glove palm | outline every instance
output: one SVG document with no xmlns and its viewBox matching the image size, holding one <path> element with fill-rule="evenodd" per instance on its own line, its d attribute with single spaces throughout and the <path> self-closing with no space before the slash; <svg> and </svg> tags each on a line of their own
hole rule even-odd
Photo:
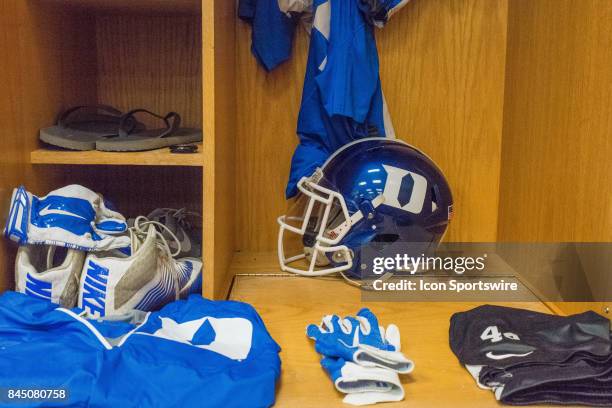
<svg viewBox="0 0 612 408">
<path fill-rule="evenodd" d="M 340 358 L 324 357 L 321 361 L 322 366 L 334 383 L 337 390 L 347 395 L 343 398 L 343 402 L 354 405 L 366 405 L 380 402 L 401 401 L 404 397 L 404 391 L 397 373 L 389 370 L 376 367 L 365 367 Z"/>
</svg>

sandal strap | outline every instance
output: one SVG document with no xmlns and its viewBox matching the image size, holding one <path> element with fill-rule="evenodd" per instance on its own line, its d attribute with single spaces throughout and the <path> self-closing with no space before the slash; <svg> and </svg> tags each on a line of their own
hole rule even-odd
<svg viewBox="0 0 612 408">
<path fill-rule="evenodd" d="M 93 111 L 97 113 L 103 113 L 113 117 L 116 117 L 118 121 L 123 113 L 115 108 L 111 106 L 102 104 L 96 104 L 94 105 L 81 105 L 70 108 L 62 112 L 58 117 L 56 122 L 58 126 L 64 128 L 68 127 L 72 123 L 69 119 L 74 119 L 74 114 L 80 111 L 88 110 L 89 111 Z"/>
<path fill-rule="evenodd" d="M 119 125 L 119 136 L 122 137 L 128 136 L 134 129 L 137 122 L 134 115 L 138 113 L 145 113 L 159 119 L 163 120 L 167 128 L 156 137 L 162 138 L 176 132 L 176 130 L 180 128 L 181 118 L 179 114 L 175 112 L 170 112 L 163 116 L 157 114 L 145 109 L 135 109 L 128 112 L 122 116 Z"/>
</svg>

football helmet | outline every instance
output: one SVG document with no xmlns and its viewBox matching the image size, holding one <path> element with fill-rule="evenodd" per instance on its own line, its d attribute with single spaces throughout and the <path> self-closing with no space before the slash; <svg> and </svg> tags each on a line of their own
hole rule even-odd
<svg viewBox="0 0 612 408">
<path fill-rule="evenodd" d="M 376 244 L 378 249 L 394 242 L 416 244 L 409 247 L 417 253 L 407 255 L 418 256 L 435 249 L 445 232 L 452 215 L 453 200 L 450 188 L 442 172 L 430 158 L 415 148 L 399 140 L 375 137 L 356 140 L 340 148 L 318 169 L 309 177 L 302 178 L 298 184 L 299 192 L 287 214 L 279 217 L 278 253 L 281 270 L 307 276 L 319 276 L 337 273 L 347 274 L 356 278 L 362 278 L 361 251 L 365 245 Z"/>
</svg>

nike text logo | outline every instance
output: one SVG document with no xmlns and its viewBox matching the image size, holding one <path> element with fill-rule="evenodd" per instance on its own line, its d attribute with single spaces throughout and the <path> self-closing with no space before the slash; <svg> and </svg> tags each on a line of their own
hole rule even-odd
<svg viewBox="0 0 612 408">
<path fill-rule="evenodd" d="M 88 263 L 88 267 L 84 279 L 81 284 L 81 307 L 87 310 L 90 315 L 101 317 L 105 316 L 106 293 L 109 271 L 108 269 L 90 260 Z"/>
</svg>

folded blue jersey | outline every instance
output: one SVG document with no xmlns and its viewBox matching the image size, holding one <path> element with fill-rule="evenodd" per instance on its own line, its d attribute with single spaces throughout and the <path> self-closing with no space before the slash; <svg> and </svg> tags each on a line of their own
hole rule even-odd
<svg viewBox="0 0 612 408">
<path fill-rule="evenodd" d="M 77 406 L 102 407 L 112 406 L 131 407 L 204 406 L 241 407 L 268 407 L 274 403 L 276 381 L 280 374 L 279 347 L 268 333 L 260 317 L 250 305 L 238 302 L 208 300 L 193 294 L 188 300 L 171 303 L 159 311 L 146 314 L 143 322 L 136 324 L 119 321 L 93 321 L 80 318 L 78 309 L 69 310 L 13 291 L 0 296 L 0 389 L 32 389 L 63 390 L 67 398 L 21 401 L 18 406 L 29 407 Z M 7 395 L 4 391 L 0 403 L 8 403 Z"/>
</svg>

